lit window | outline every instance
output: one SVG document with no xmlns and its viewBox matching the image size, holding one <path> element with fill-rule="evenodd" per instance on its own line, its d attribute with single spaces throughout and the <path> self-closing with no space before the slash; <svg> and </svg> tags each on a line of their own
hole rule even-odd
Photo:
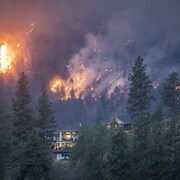
<svg viewBox="0 0 180 180">
<path fill-rule="evenodd" d="M 65 138 L 68 140 L 72 138 L 71 132 L 66 132 L 65 134 Z"/>
</svg>

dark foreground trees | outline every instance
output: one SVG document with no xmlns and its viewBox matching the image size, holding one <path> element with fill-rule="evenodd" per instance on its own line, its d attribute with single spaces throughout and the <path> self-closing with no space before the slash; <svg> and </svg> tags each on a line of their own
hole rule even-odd
<svg viewBox="0 0 180 180">
<path fill-rule="evenodd" d="M 82 131 L 79 139 L 72 154 L 73 159 L 76 163 L 76 166 L 83 170 L 79 172 L 81 179 L 105 179 L 109 180 L 114 179 L 132 179 L 159 180 L 157 179 L 169 180 L 173 179 L 178 180 L 180 177 L 179 166 L 180 168 L 180 117 L 179 108 L 180 98 L 179 96 L 180 90 L 175 87 L 179 80 L 178 74 L 174 72 L 169 75 L 166 79 L 163 86 L 163 94 L 162 98 L 164 105 L 168 107 L 169 113 L 166 115 L 164 106 L 159 108 L 154 112 L 150 111 L 151 93 L 151 82 L 146 72 L 146 66 L 140 56 L 136 61 L 129 79 L 131 81 L 128 102 L 128 109 L 131 115 L 132 125 L 132 130 L 129 132 L 125 132 L 117 130 L 111 131 L 105 131 L 102 134 L 100 129 L 85 127 Z M 107 140 L 109 141 L 108 146 L 104 146 Z M 97 161 L 97 157 L 101 157 L 101 161 Z M 103 149 L 103 152 L 100 147 L 108 147 Z"/>
<path fill-rule="evenodd" d="M 23 71 L 19 76 L 16 87 L 15 95 L 13 99 L 13 105 L 12 103 L 13 109 L 12 119 L 13 131 L 13 144 L 12 159 L 13 169 L 12 167 L 14 177 L 18 177 L 23 165 L 25 148 L 25 144 L 27 143 L 29 135 L 31 134 L 34 125 L 34 121 L 33 112 L 31 105 L 31 97 L 29 93 L 28 80 L 27 76 Z"/>
<path fill-rule="evenodd" d="M 69 161 L 55 162 L 52 169 L 52 160 L 49 147 L 52 140 L 52 136 L 54 124 L 52 105 L 51 105 L 46 88 L 43 85 L 37 107 L 37 118 L 31 105 L 31 98 L 28 87 L 28 78 L 25 73 L 21 73 L 18 80 L 15 95 L 13 101 L 12 124 L 12 128 L 8 120 L 7 112 L 4 107 L 4 103 L 0 101 L 0 172 L 0 179 L 5 178 L 5 173 L 10 171 L 11 179 L 27 180 L 48 179 L 72 179 L 76 180 L 83 179 L 111 180 L 118 179 L 136 179 L 155 180 L 159 179 L 176 180 L 180 180 L 180 174 L 179 170 L 180 164 L 180 113 L 179 109 L 180 99 L 180 91 L 175 87 L 179 80 L 178 74 L 174 72 L 169 75 L 165 80 L 163 87 L 162 100 L 168 111 L 164 111 L 164 106 L 158 109 L 154 112 L 150 112 L 151 92 L 151 82 L 146 72 L 146 66 L 140 56 L 136 61 L 129 79 L 131 83 L 128 100 L 128 108 L 132 121 L 132 130 L 128 132 L 124 132 L 121 130 L 109 130 L 103 125 L 99 123 L 91 127 L 86 126 L 81 129 L 79 133 L 79 138 L 73 150 Z M 103 105 L 109 106 L 108 102 L 101 101 Z M 121 104 L 119 97 L 117 108 Z M 115 97 L 111 97 L 117 104 Z M 47 175 L 50 170 L 50 176 Z"/>
<path fill-rule="evenodd" d="M 177 178 L 177 171 L 179 170 L 180 164 L 180 90 L 176 88 L 176 86 L 179 82 L 179 78 L 177 73 L 173 71 L 173 72 L 168 75 L 165 80 L 163 85 L 162 98 L 164 104 L 168 109 L 168 113 L 166 121 L 166 131 L 165 135 L 166 141 L 166 157 L 168 160 L 169 167 L 168 176 L 171 178 Z M 180 177 L 180 172 L 178 175 L 179 179 Z"/>
<path fill-rule="evenodd" d="M 107 130 L 106 127 L 99 123 L 97 123 L 91 128 L 86 126 L 81 129 L 79 139 L 77 142 L 77 144 L 74 148 L 72 154 L 72 158 L 71 156 L 74 165 L 79 169 L 80 179 L 103 179 L 103 172 L 102 172 L 106 158 L 108 149 L 110 144 L 109 139 L 109 135 Z"/>
<path fill-rule="evenodd" d="M 104 179 L 111 180 L 117 180 L 121 178 L 122 180 L 126 180 L 129 176 L 130 179 L 130 160 L 129 156 L 128 145 L 127 134 L 121 129 L 115 131 L 112 137 L 111 149 L 109 150 L 106 163 L 104 167 Z"/>
<path fill-rule="evenodd" d="M 150 104 L 152 99 L 151 92 L 152 87 L 150 79 L 146 72 L 146 64 L 144 64 L 144 61 L 142 57 L 138 57 L 132 69 L 132 73 L 129 75 L 130 87 L 129 93 L 128 96 L 128 110 L 130 113 L 132 121 L 133 131 L 132 135 L 133 141 L 133 158 L 132 165 L 133 163 L 134 173 L 136 178 L 145 178 L 146 174 L 145 170 L 147 169 L 146 165 L 147 157 L 148 157 L 147 153 L 149 136 L 150 124 Z"/>
<path fill-rule="evenodd" d="M 51 128 L 52 112 L 51 105 L 48 99 L 47 93 L 45 89 L 42 89 L 42 93 L 39 100 L 38 109 L 39 115 L 37 119 L 34 115 L 34 111 L 31 105 L 31 97 L 29 92 L 28 83 L 28 77 L 23 71 L 18 78 L 15 95 L 13 101 L 13 113 L 12 120 L 13 128 L 12 165 L 12 169 L 11 173 L 12 175 L 11 179 L 30 179 L 28 180 L 35 179 L 33 180 L 40 179 L 45 179 L 48 177 L 48 173 L 51 166 L 52 160 L 50 153 L 50 147 L 49 143 L 45 143 L 53 129 Z M 42 120 L 43 116 L 45 118 Z"/>
<path fill-rule="evenodd" d="M 49 99 L 48 93 L 46 88 L 44 84 L 41 89 L 41 93 L 38 100 L 37 113 L 38 114 L 37 119 L 37 126 L 40 130 L 43 141 L 46 145 L 50 146 L 51 142 L 52 144 L 54 130 L 55 126 L 55 121 L 54 119 L 52 105 Z"/>
<path fill-rule="evenodd" d="M 11 151 L 11 124 L 9 120 L 10 120 L 7 109 L 7 106 L 3 100 L 3 97 L 0 97 L 0 179 L 3 180 L 4 180 L 7 173 L 7 167 L 9 167 L 9 158 Z"/>
<path fill-rule="evenodd" d="M 34 129 L 30 134 L 28 137 L 28 140 L 24 147 L 23 158 L 24 158 L 21 164 L 21 167 L 20 172 L 17 179 L 40 180 L 41 178 L 48 179 L 48 173 L 49 173 L 52 162 L 51 154 L 50 154 L 49 150 L 44 143 L 44 139 L 42 138 L 41 133 L 39 129 Z"/>
</svg>

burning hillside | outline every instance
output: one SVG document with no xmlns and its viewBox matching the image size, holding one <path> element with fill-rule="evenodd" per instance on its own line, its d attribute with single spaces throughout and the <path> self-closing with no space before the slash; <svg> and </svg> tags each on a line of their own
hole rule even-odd
<svg viewBox="0 0 180 180">
<path fill-rule="evenodd" d="M 13 67 L 14 53 L 11 51 L 6 42 L 4 42 L 0 47 L 0 71 L 1 73 L 5 73 L 9 72 L 12 68 Z"/>
<path fill-rule="evenodd" d="M 99 43 L 100 40 L 92 34 L 88 34 L 86 37 L 86 46 L 78 51 L 80 52 L 73 55 L 69 62 L 69 65 L 67 66 L 69 77 L 67 80 L 63 80 L 62 78 L 58 77 L 53 78 L 50 84 L 50 88 L 53 93 L 58 93 L 60 99 L 68 100 L 72 95 L 76 98 L 84 98 L 88 93 L 92 93 L 94 97 L 99 94 L 106 89 L 110 95 L 112 93 L 115 87 L 119 86 L 123 87 L 125 83 L 124 80 L 124 71 L 122 71 L 120 67 L 118 68 L 113 61 L 108 60 L 108 54 L 101 43 Z"/>
</svg>

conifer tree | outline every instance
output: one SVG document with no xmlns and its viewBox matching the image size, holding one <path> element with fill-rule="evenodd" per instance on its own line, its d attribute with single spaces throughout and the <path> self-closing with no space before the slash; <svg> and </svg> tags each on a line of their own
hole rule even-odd
<svg viewBox="0 0 180 180">
<path fill-rule="evenodd" d="M 9 117 L 7 114 L 8 111 L 5 109 L 7 106 L 3 101 L 1 97 L 0 102 L 0 179 L 4 180 L 7 172 L 6 170 L 6 166 L 9 166 L 8 162 L 10 154 L 11 146 L 11 135 Z"/>
<path fill-rule="evenodd" d="M 132 69 L 132 74 L 129 75 L 129 81 L 131 82 L 128 97 L 128 106 L 127 108 L 131 115 L 134 125 L 133 129 L 138 139 L 144 138 L 144 142 L 143 146 L 145 146 L 147 140 L 147 136 L 149 125 L 149 121 L 150 115 L 149 110 L 152 97 L 151 94 L 151 89 L 152 87 L 151 82 L 147 74 L 146 73 L 146 64 L 144 64 L 144 60 L 140 57 L 138 57 Z"/>
<path fill-rule="evenodd" d="M 77 142 L 72 151 L 71 155 L 71 159 L 76 166 L 80 168 L 80 179 L 90 179 L 99 180 L 103 179 L 103 175 L 102 171 L 105 161 L 105 157 L 109 147 L 109 139 L 106 127 L 105 127 L 99 123 L 97 123 L 92 127 L 90 128 L 86 126 L 82 127 L 81 132 L 80 130 L 80 135 Z"/>
<path fill-rule="evenodd" d="M 105 172 L 105 179 L 111 180 L 115 180 L 122 179 L 126 180 L 129 174 L 130 167 L 128 155 L 128 150 L 127 135 L 123 132 L 124 131 L 120 129 L 113 135 L 112 140 L 112 142 L 111 149 L 108 155 L 108 161 L 106 165 Z"/>
<path fill-rule="evenodd" d="M 171 173 L 171 178 L 177 179 L 176 178 L 180 177 L 180 173 L 178 173 L 179 166 L 180 162 L 180 157 L 179 159 L 180 153 L 180 147 L 179 149 L 180 141 L 180 94 L 180 90 L 175 88 L 179 81 L 178 73 L 177 73 L 173 71 L 173 72 L 168 75 L 163 85 L 162 99 L 165 106 L 167 106 L 169 110 L 169 115 L 166 121 L 166 148 L 167 156 L 170 161 L 169 162 L 171 165 L 169 169 L 169 176 Z"/>
<path fill-rule="evenodd" d="M 144 64 L 144 60 L 140 57 L 138 57 L 132 69 L 132 74 L 129 75 L 130 87 L 129 93 L 128 96 L 128 106 L 127 108 L 130 113 L 132 118 L 133 128 L 132 134 L 133 136 L 133 148 L 132 152 L 133 164 L 133 169 L 135 177 L 135 178 L 139 179 L 140 178 L 144 178 L 144 168 L 145 168 L 148 157 L 147 152 L 149 137 L 150 123 L 150 105 L 152 97 L 151 96 L 151 89 L 152 87 L 151 82 L 146 72 L 146 65 Z"/>
<path fill-rule="evenodd" d="M 165 144 L 165 140 L 166 142 L 165 135 L 165 118 L 163 113 L 162 108 L 159 107 L 153 114 L 151 120 L 152 118 L 151 125 L 150 139 L 149 141 L 147 153 L 148 153 L 147 167 L 148 168 L 143 171 L 146 171 L 146 176 L 152 179 L 166 179 L 167 175 L 167 173 L 166 173 L 169 168 L 169 164 L 167 158 L 166 159 Z"/>
<path fill-rule="evenodd" d="M 41 131 L 38 129 L 34 129 L 29 136 L 26 144 L 25 145 L 24 155 L 24 159 L 21 165 L 21 167 L 19 175 L 17 179 L 39 180 L 42 179 L 48 179 L 48 173 L 50 170 L 51 165 L 52 163 L 52 159 L 48 149 L 47 149 L 45 144 L 41 135 Z"/>
<path fill-rule="evenodd" d="M 130 87 L 129 93 L 128 96 L 128 111 L 130 112 L 133 119 L 136 120 L 140 119 L 143 115 L 145 113 L 149 111 L 150 103 L 152 98 L 151 95 L 151 91 L 152 85 L 150 80 L 146 72 L 146 64 L 144 64 L 144 61 L 142 57 L 140 55 L 135 62 L 135 63 L 132 69 L 132 74 L 129 75 Z"/>
<path fill-rule="evenodd" d="M 74 101 L 75 97 L 75 93 L 74 89 L 71 89 L 70 91 L 70 95 L 69 93 L 71 99 L 73 99 Z"/>
<path fill-rule="evenodd" d="M 32 111 L 31 104 L 31 97 L 29 93 L 28 83 L 28 79 L 27 75 L 23 72 L 19 74 L 19 78 L 17 82 L 15 94 L 12 105 L 13 105 L 12 123 L 13 127 L 13 142 L 12 161 L 13 169 L 12 169 L 16 175 L 20 172 L 24 159 L 24 148 L 29 136 L 31 133 L 34 126 L 33 109 Z"/>
<path fill-rule="evenodd" d="M 179 80 L 178 73 L 177 73 L 173 71 L 173 72 L 169 74 L 165 80 L 164 84 L 163 85 L 162 99 L 165 106 L 166 106 L 169 108 L 169 112 L 172 116 L 172 114 L 180 112 L 180 90 L 178 89 L 176 89 L 176 85 L 178 84 Z"/>
<path fill-rule="evenodd" d="M 28 136 L 31 132 L 34 124 L 32 107 L 31 106 L 31 97 L 29 93 L 28 83 L 28 79 L 27 75 L 23 72 L 22 72 L 19 77 L 19 79 L 18 79 L 15 93 L 15 97 L 13 99 L 13 123 L 12 121 L 14 128 L 14 135 L 17 139 L 18 142 L 22 141 L 26 141 L 28 138 Z"/>
<path fill-rule="evenodd" d="M 52 105 L 49 99 L 48 93 L 46 88 L 44 84 L 41 89 L 41 93 L 39 98 L 38 103 L 37 109 L 38 113 L 37 126 L 41 131 L 42 136 L 48 144 L 52 142 L 52 139 L 54 131 L 55 125 L 55 121 L 54 119 Z"/>
</svg>

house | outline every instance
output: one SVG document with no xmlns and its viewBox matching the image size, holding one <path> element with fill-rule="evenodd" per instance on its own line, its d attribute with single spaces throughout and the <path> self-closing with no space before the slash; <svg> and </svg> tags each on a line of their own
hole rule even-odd
<svg viewBox="0 0 180 180">
<path fill-rule="evenodd" d="M 120 118 L 114 117 L 113 120 L 106 124 L 106 127 L 109 129 L 117 129 L 121 128 L 126 132 L 128 132 L 131 128 L 131 124 L 128 122 L 124 122 L 119 119 Z"/>
<path fill-rule="evenodd" d="M 53 153 L 55 154 L 55 158 L 56 160 L 69 159 L 69 156 L 71 149 L 75 144 L 75 142 L 78 138 L 78 131 L 74 130 L 60 130 L 56 132 L 54 138 L 54 142 L 52 148 Z"/>
</svg>

